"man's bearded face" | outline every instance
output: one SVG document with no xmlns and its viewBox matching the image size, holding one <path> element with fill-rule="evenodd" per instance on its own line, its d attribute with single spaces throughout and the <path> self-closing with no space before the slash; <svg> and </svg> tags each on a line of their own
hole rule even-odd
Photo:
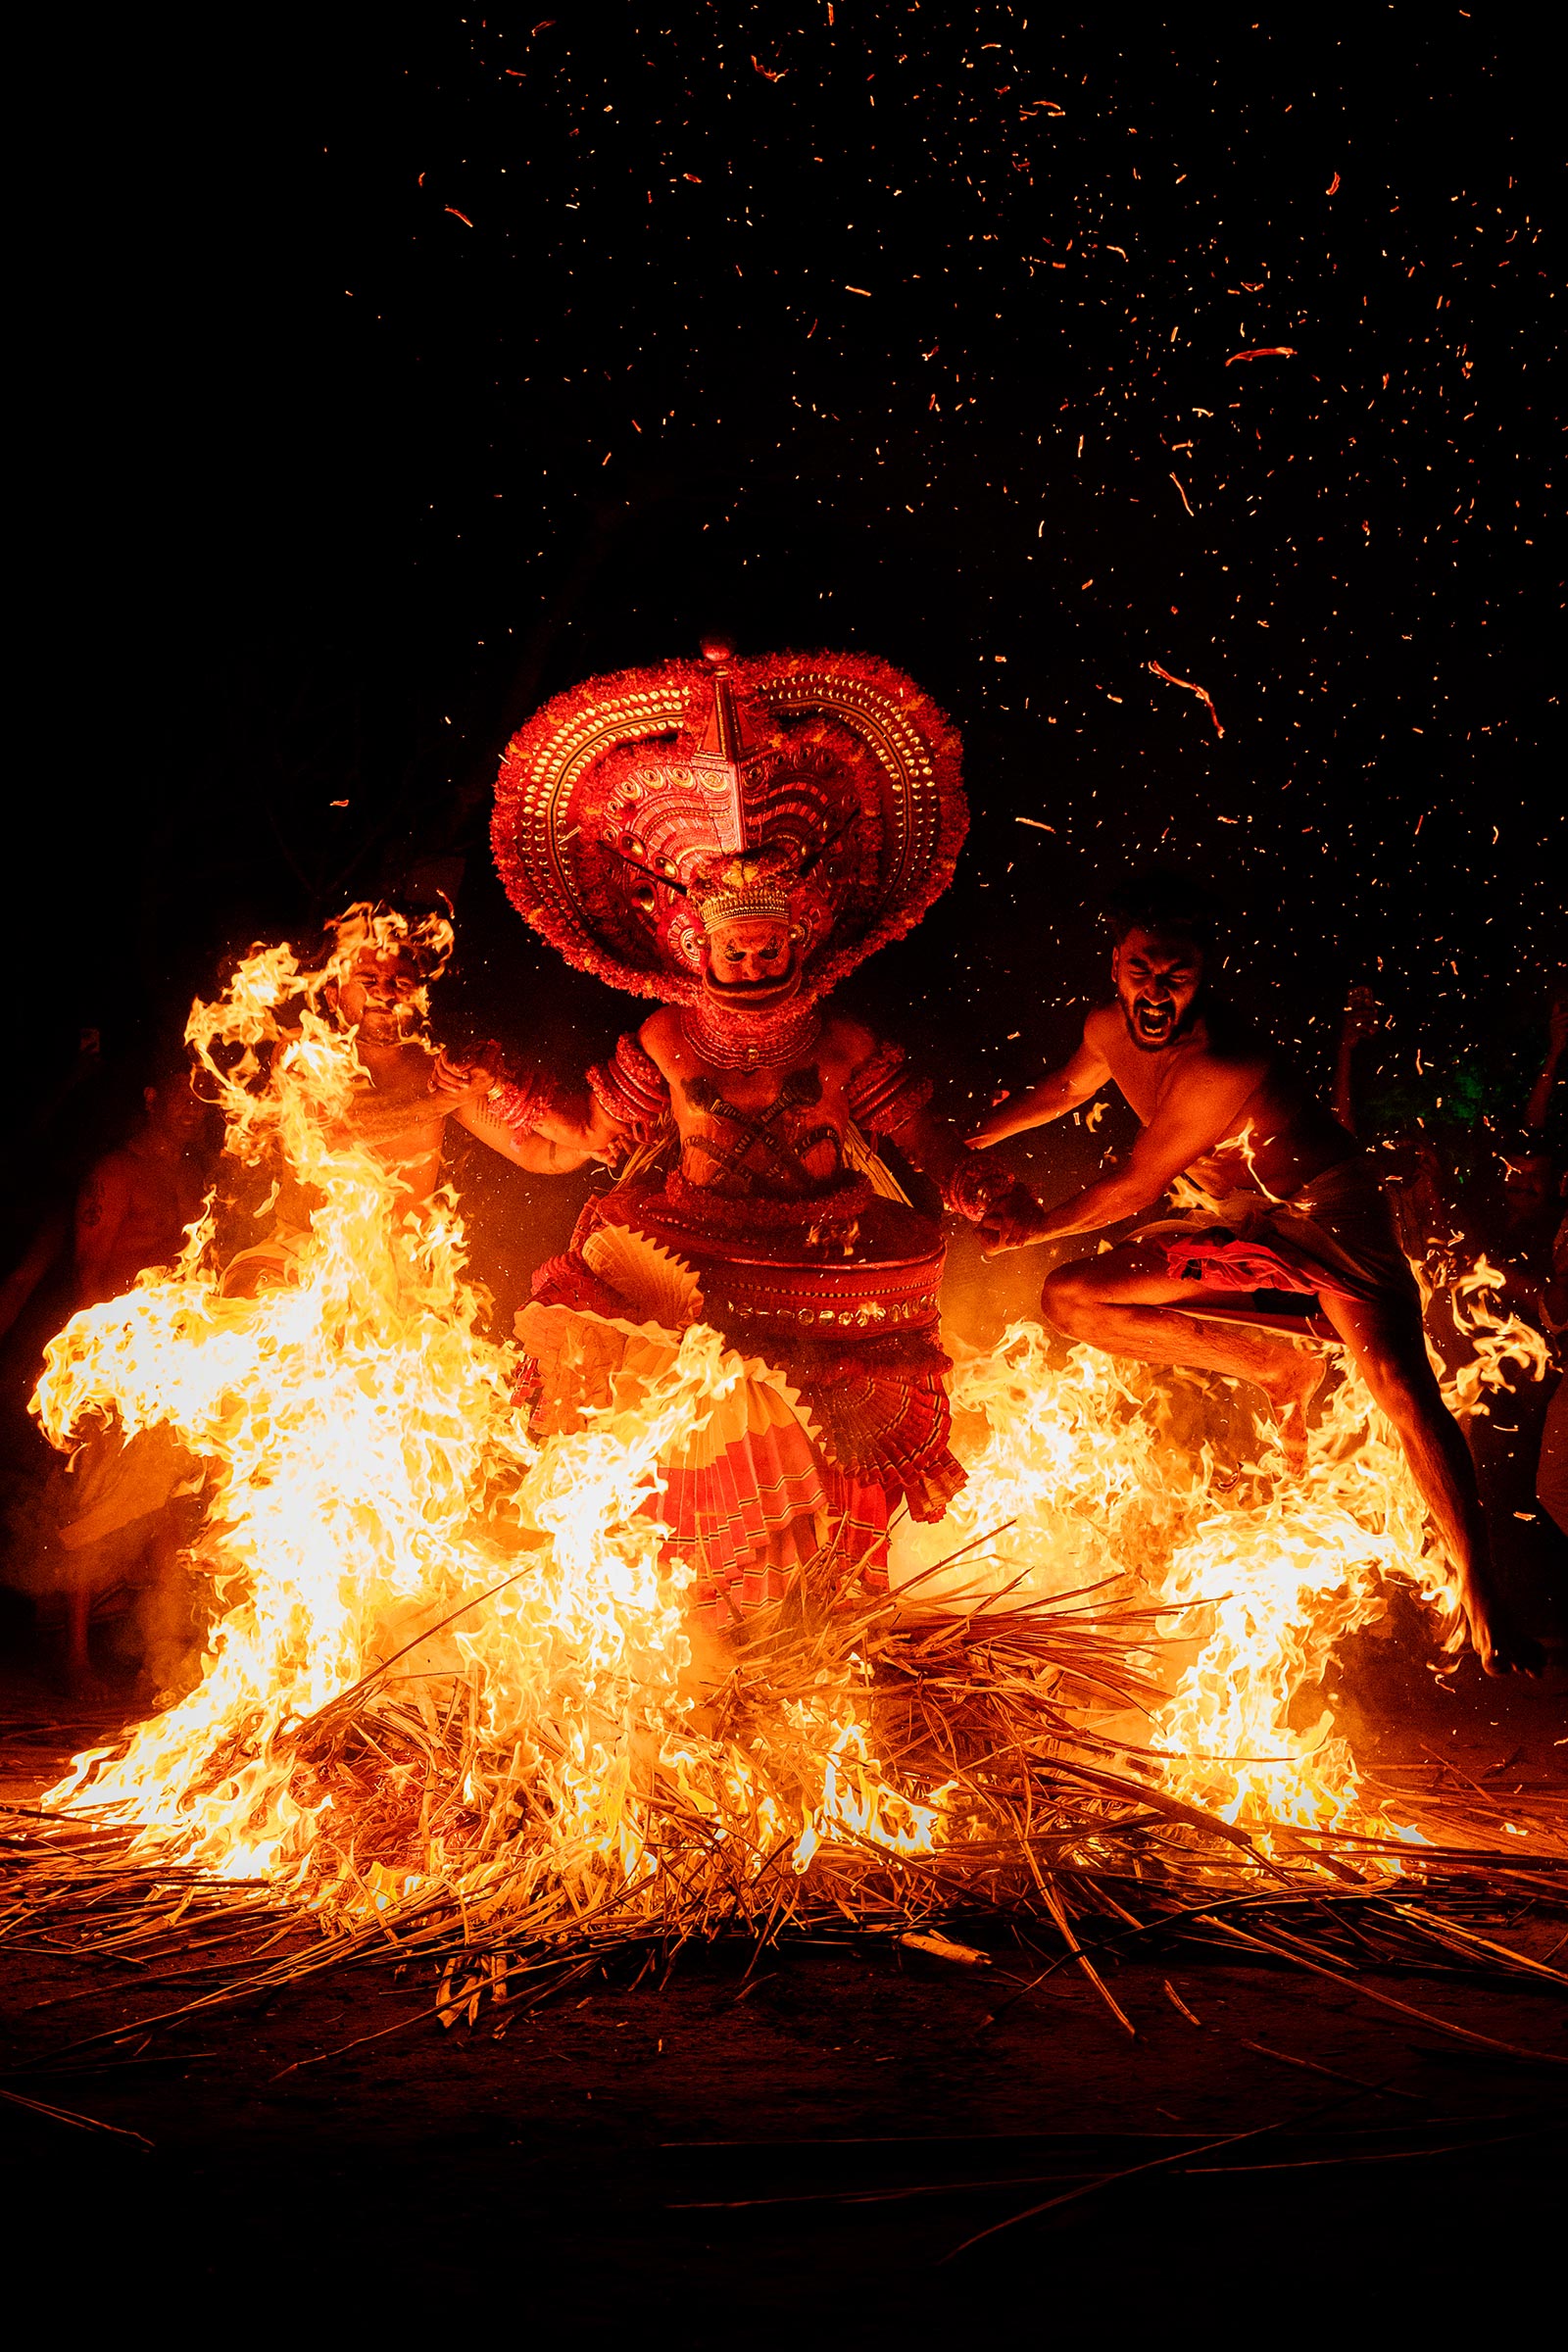
<svg viewBox="0 0 1568 2352">
<path fill-rule="evenodd" d="M 762 1010 L 779 1004 L 798 991 L 801 975 L 797 954 L 785 922 L 771 918 L 751 917 L 717 927 L 709 939 L 704 978 L 709 995 L 735 1008 Z"/>
<path fill-rule="evenodd" d="M 1113 979 L 1128 1032 L 1140 1052 L 1157 1053 L 1182 1036 L 1191 1025 L 1202 975 L 1202 953 L 1190 939 L 1161 936 L 1134 929 L 1117 948 L 1113 961 Z"/>
<path fill-rule="evenodd" d="M 335 999 L 340 1018 L 372 1044 L 396 1043 L 413 1035 L 420 1021 L 417 999 L 422 977 L 417 958 L 403 951 L 381 956 L 368 949 L 356 956 L 347 974 L 335 985 Z"/>
</svg>

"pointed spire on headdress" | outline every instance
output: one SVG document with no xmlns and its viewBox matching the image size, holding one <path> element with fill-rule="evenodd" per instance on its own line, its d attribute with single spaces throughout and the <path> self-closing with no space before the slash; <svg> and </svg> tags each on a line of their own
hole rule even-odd
<svg viewBox="0 0 1568 2352">
<path fill-rule="evenodd" d="M 703 656 L 710 666 L 712 700 L 694 764 L 711 783 L 725 786 L 725 802 L 712 812 L 720 851 L 734 853 L 748 848 L 743 771 L 760 749 L 750 741 L 730 685 L 729 665 L 734 649 L 723 639 L 710 638 L 703 641 Z"/>
<path fill-rule="evenodd" d="M 710 639 L 704 641 L 702 652 L 710 668 L 713 701 L 700 748 L 733 764 L 742 764 L 754 749 L 731 691 L 729 665 L 734 649 L 724 640 Z"/>
</svg>

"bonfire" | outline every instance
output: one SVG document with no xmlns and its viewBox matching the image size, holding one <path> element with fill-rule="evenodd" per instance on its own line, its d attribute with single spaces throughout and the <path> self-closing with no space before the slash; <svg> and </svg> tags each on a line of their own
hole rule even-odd
<svg viewBox="0 0 1568 2352">
<path fill-rule="evenodd" d="M 1470 1954 L 1512 1871 L 1548 1889 L 1568 1848 L 1544 1817 L 1423 1808 L 1368 1786 L 1327 1707 L 1299 1721 L 1338 1642 L 1408 1592 L 1449 1649 L 1462 1630 L 1396 1441 L 1351 1377 L 1341 1377 L 1300 1481 L 1175 1434 L 1167 1391 L 1083 1347 L 1064 1352 L 1026 1321 L 987 1351 L 956 1349 L 956 1438 L 970 1479 L 941 1526 L 895 1530 L 891 1591 L 850 1580 L 828 1540 L 781 1605 L 747 1625 L 718 1671 L 696 1672 L 684 1595 L 691 1579 L 660 1517 L 661 1462 L 696 1432 L 745 1368 L 713 1330 L 649 1331 L 641 1370 L 575 1433 L 537 1439 L 518 1396 L 516 1348 L 490 1335 L 450 1191 L 415 1212 L 347 1118 L 366 1077 L 314 974 L 285 946 L 254 951 L 186 1031 L 203 1084 L 224 1112 L 230 1160 L 283 1177 L 314 1208 L 286 1280 L 245 1297 L 226 1287 L 216 1204 L 191 1229 L 180 1261 L 74 1318 L 49 1348 L 35 1410 L 61 1448 L 100 1427 L 170 1430 L 206 1479 L 193 1567 L 211 1600 L 200 1675 L 113 1745 L 84 1751 L 50 1794 L 26 1897 L 123 1946 L 218 1909 L 252 1929 L 224 1994 L 356 1954 L 432 1963 L 433 2008 L 447 2023 L 534 1970 L 551 1983 L 589 1956 L 732 1932 L 764 1938 L 825 1923 L 947 1942 L 965 1917 L 1033 1913 L 1118 2009 L 1093 1946 L 1178 1920 L 1330 1969 L 1347 1906 L 1394 1951 L 1421 1935 Z M 1493 1310 L 1484 1268 L 1465 1292 L 1475 1354 L 1449 1400 L 1473 1411 L 1510 1362 L 1542 1370 L 1540 1338 Z M 1307 1902 L 1317 1923 L 1308 1946 L 1279 1922 Z"/>
</svg>

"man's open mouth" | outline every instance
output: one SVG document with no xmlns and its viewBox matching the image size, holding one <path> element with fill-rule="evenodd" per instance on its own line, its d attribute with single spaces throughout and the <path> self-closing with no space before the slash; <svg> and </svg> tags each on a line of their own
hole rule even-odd
<svg viewBox="0 0 1568 2352">
<path fill-rule="evenodd" d="M 1176 1023 L 1176 1006 L 1170 1000 L 1139 1000 L 1135 1002 L 1133 1012 L 1134 1035 L 1142 1042 L 1156 1046 L 1168 1041 L 1174 1031 Z"/>
</svg>

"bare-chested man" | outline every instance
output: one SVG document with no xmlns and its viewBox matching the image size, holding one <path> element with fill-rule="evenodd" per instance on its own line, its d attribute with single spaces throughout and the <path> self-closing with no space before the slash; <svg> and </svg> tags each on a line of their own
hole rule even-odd
<svg viewBox="0 0 1568 2352">
<path fill-rule="evenodd" d="M 345 976 L 324 992 L 344 1025 L 354 1030 L 357 1053 L 374 1091 L 355 1107 L 353 1133 L 398 1170 L 411 1202 L 427 1200 L 441 1180 L 445 1125 L 449 1117 L 514 1163 L 533 1173 L 568 1173 L 594 1154 L 580 1115 L 564 1115 L 554 1108 L 556 1089 L 512 1085 L 501 1079 L 499 1049 L 487 1048 L 470 1063 L 454 1062 L 429 1037 L 423 1009 L 423 988 L 437 970 L 415 940 L 378 942 L 370 936 L 353 956 Z"/>
<path fill-rule="evenodd" d="M 1508 1624 L 1496 1596 L 1473 1467 L 1459 1429 L 1445 1407 L 1425 1351 L 1418 1295 L 1374 1173 L 1350 1137 L 1310 1095 L 1271 1042 L 1208 996 L 1203 977 L 1212 925 L 1202 897 L 1173 877 L 1149 872 L 1112 907 L 1114 1000 L 1089 1013 L 1079 1050 L 1061 1069 L 994 1114 L 968 1142 L 977 1151 L 1073 1109 L 1114 1082 L 1144 1124 L 1125 1162 L 1051 1211 L 1005 1197 L 982 1224 L 994 1252 L 1059 1236 L 1097 1233 L 1150 1208 L 1185 1174 L 1215 1201 L 1212 1212 L 1136 1231 L 1109 1250 L 1060 1265 L 1045 1281 L 1042 1312 L 1065 1335 L 1146 1362 L 1208 1369 L 1253 1382 L 1266 1395 L 1291 1466 L 1304 1462 L 1306 1409 L 1323 1370 L 1315 1351 L 1239 1319 L 1263 1292 L 1313 1296 L 1377 1402 L 1393 1422 L 1454 1572 L 1473 1642 L 1489 1673 L 1540 1670 L 1539 1646 Z"/>
<path fill-rule="evenodd" d="M 422 1205 L 442 1182 L 446 1124 L 452 1117 L 491 1149 L 531 1173 L 568 1173 L 594 1154 L 583 1129 L 587 1102 L 558 1109 L 556 1090 L 533 1079 L 516 1084 L 502 1074 L 500 1048 L 487 1047 L 469 1062 L 453 1061 L 433 1040 L 428 1028 L 428 987 L 443 972 L 452 947 L 451 926 L 441 916 L 411 920 L 394 911 L 362 904 L 328 925 L 330 978 L 320 988 L 321 1001 L 353 1039 L 370 1089 L 356 1100 L 344 1130 L 398 1173 L 403 1205 Z M 287 1178 L 277 1194 L 277 1223 L 269 1239 L 230 1260 L 223 1285 L 233 1295 L 282 1278 L 310 1223 L 310 1204 Z"/>
</svg>

